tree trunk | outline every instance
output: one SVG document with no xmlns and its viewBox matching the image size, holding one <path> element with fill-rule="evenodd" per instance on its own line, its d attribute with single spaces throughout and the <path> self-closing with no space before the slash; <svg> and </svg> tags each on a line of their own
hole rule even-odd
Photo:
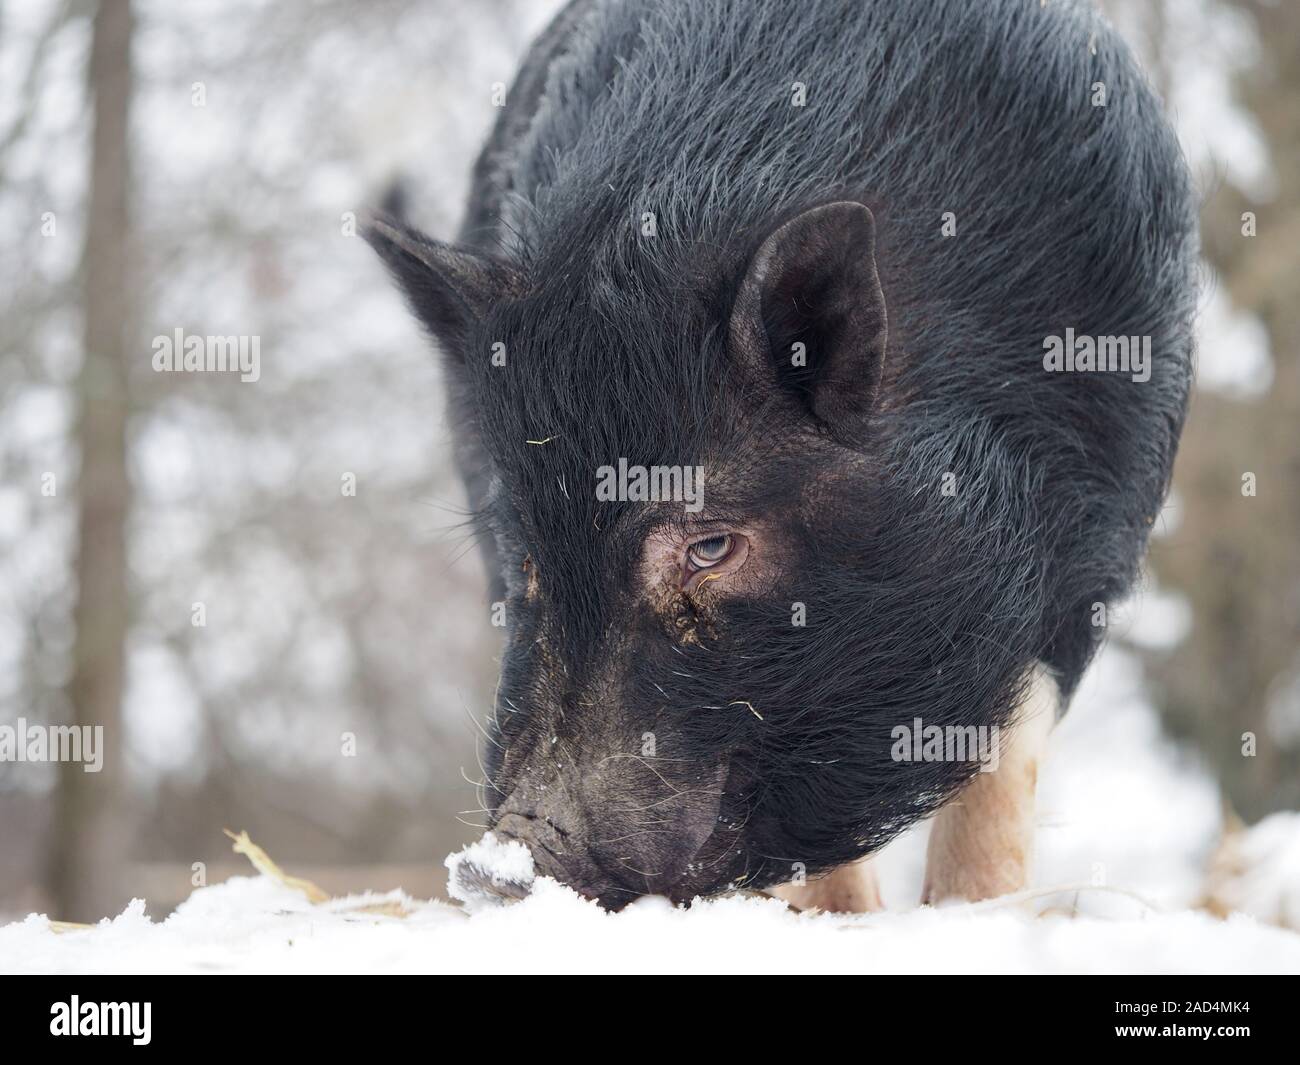
<svg viewBox="0 0 1300 1065">
<path fill-rule="evenodd" d="M 101 0 L 95 19 L 88 80 L 94 108 L 88 219 L 82 265 L 84 284 L 84 363 L 77 383 L 79 408 L 77 435 L 81 459 L 78 493 L 77 597 L 74 612 L 75 637 L 68 693 L 74 727 L 102 727 L 103 768 L 97 773 L 85 772 L 82 763 L 59 764 L 48 875 L 54 916 L 70 920 L 93 920 L 117 912 L 129 900 L 123 874 L 130 837 L 129 797 L 124 760 L 122 700 L 128 610 L 126 532 L 129 490 L 126 459 L 128 353 L 133 339 L 130 226 L 128 212 L 130 170 L 129 111 L 132 86 L 130 0 Z"/>
</svg>

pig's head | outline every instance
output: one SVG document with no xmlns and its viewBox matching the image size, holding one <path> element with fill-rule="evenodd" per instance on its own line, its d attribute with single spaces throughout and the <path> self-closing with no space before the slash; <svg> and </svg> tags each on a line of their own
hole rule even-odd
<svg viewBox="0 0 1300 1065">
<path fill-rule="evenodd" d="M 528 844 L 540 869 L 614 909 L 647 892 L 682 900 L 735 886 L 764 886 L 828 869 L 871 852 L 946 800 L 978 768 L 970 762 L 897 760 L 899 725 L 1005 724 L 1037 636 L 1039 572 L 1025 535 L 1032 516 L 1013 513 L 1000 483 L 1020 477 L 984 425 L 942 426 L 953 396 L 933 395 L 909 368 L 908 333 L 877 267 L 875 221 L 865 205 L 840 202 L 809 209 L 763 231 L 685 249 L 650 240 L 543 242 L 508 259 L 434 242 L 395 221 L 375 220 L 367 232 L 446 355 L 460 447 L 508 632 L 487 757 L 487 802 L 496 832 Z M 965 493 L 945 492 L 948 473 Z"/>
</svg>

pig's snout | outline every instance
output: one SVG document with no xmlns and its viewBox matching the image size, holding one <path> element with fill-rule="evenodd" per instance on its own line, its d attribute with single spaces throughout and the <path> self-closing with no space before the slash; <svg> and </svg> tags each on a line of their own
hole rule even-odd
<svg viewBox="0 0 1300 1065">
<path fill-rule="evenodd" d="M 684 847 L 681 835 L 664 839 L 668 847 L 627 846 L 628 840 L 614 842 L 613 849 L 599 851 L 586 843 L 586 834 L 577 823 L 568 824 L 552 815 L 539 812 L 518 810 L 502 813 L 492 829 L 497 836 L 522 843 L 531 851 L 537 875 L 552 878 L 615 912 L 643 895 L 665 895 L 681 903 L 701 893 L 700 885 L 691 883 L 695 857 L 700 847 L 694 842 Z M 628 834 L 612 829 L 606 834 L 615 838 Z"/>
<path fill-rule="evenodd" d="M 598 901 L 608 909 L 620 909 L 640 893 L 614 882 L 577 841 L 569 829 L 549 815 L 526 812 L 510 812 L 502 814 L 492 830 L 498 837 L 516 841 L 526 846 L 532 854 L 537 875 L 551 877 L 587 897 Z"/>
</svg>

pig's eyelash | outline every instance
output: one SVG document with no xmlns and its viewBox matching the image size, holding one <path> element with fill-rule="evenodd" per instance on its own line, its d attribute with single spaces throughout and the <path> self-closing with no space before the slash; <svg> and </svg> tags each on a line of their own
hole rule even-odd
<svg viewBox="0 0 1300 1065">
<path fill-rule="evenodd" d="M 664 523 L 682 535 L 696 539 L 708 537 L 715 529 L 717 534 L 742 526 L 746 523 L 745 517 L 738 512 L 711 510 L 707 518 L 701 520 L 698 516 L 687 514 L 672 515 L 666 518 Z"/>
</svg>

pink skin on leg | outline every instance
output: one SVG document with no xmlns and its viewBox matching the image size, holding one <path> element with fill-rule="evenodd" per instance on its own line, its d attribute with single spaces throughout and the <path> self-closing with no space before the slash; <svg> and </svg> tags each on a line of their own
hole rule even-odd
<svg viewBox="0 0 1300 1065">
<path fill-rule="evenodd" d="M 835 869 L 821 877 L 807 880 L 803 885 L 787 884 L 773 889 L 771 893 L 801 911 L 814 909 L 830 913 L 866 913 L 884 909 L 872 860 L 868 858 Z"/>
<path fill-rule="evenodd" d="M 1021 891 L 1028 885 L 1033 846 L 1037 773 L 1056 714 L 1059 698 L 1054 680 L 1040 667 L 1035 670 L 1017 724 L 1005 740 L 997 769 L 979 775 L 935 817 L 929 842 L 922 903 L 930 904 L 952 899 L 976 901 Z"/>
</svg>

